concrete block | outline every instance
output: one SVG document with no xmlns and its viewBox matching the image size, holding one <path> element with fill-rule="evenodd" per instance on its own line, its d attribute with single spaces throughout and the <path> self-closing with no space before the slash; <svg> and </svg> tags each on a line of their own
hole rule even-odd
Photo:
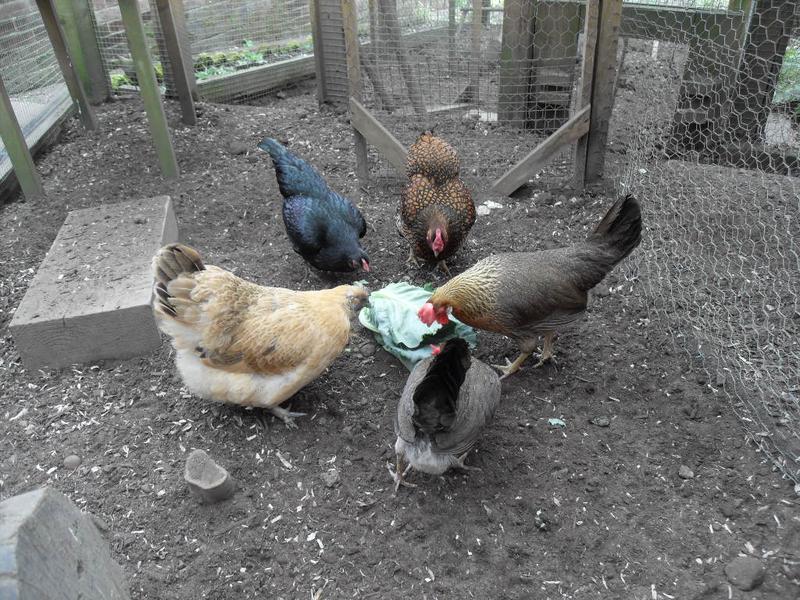
<svg viewBox="0 0 800 600">
<path fill-rule="evenodd" d="M 169 196 L 158 197 L 70 212 L 14 315 L 10 328 L 23 362 L 29 370 L 47 366 L 55 368 L 105 359 L 123 359 L 149 353 L 162 343 L 151 310 L 152 281 L 151 260 L 159 247 L 178 240 L 177 226 Z"/>
<path fill-rule="evenodd" d="M 110 549 L 89 516 L 82 513 L 66 496 L 50 488 L 43 488 L 10 498 L 0 504 L 0 597 L 4 600 L 49 600 L 75 598 L 86 600 L 126 600 L 130 598 L 127 584 L 121 567 L 110 558 Z"/>
</svg>

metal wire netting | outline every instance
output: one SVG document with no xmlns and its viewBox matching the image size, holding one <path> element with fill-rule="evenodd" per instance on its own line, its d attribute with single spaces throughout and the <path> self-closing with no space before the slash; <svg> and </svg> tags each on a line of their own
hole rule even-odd
<svg viewBox="0 0 800 600">
<path fill-rule="evenodd" d="M 798 16 L 793 2 L 774 0 L 718 8 L 707 3 L 681 3 L 692 10 L 687 20 L 666 5 L 626 7 L 623 19 L 624 51 L 609 138 L 609 167 L 623 188 L 644 199 L 647 232 L 637 268 L 652 305 L 651 325 L 668 328 L 677 347 L 685 350 L 695 367 L 705 371 L 709 386 L 727 396 L 746 429 L 788 477 L 800 484 L 800 184 L 800 97 L 796 53 Z"/>
<path fill-rule="evenodd" d="M 34 1 L 28 0 L 15 3 L 0 10 L 0 71 L 17 119 L 29 145 L 36 143 L 52 123 L 59 119 L 72 104 L 42 20 Z M 0 178 L 4 177 L 11 167 L 2 140 L 0 140 Z"/>
<path fill-rule="evenodd" d="M 365 104 L 402 143 L 409 146 L 423 129 L 432 129 L 456 147 L 468 175 L 496 179 L 569 118 L 577 64 L 579 35 L 584 25 L 581 2 L 543 2 L 444 0 L 375 0 L 359 11 L 362 77 L 365 90 Z M 537 179 L 550 184 L 571 174 L 570 153 L 565 151 Z"/>
</svg>

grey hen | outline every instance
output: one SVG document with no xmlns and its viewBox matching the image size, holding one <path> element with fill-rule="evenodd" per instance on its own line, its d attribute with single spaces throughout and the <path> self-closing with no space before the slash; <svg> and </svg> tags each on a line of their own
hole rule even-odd
<svg viewBox="0 0 800 600">
<path fill-rule="evenodd" d="M 397 460 L 396 471 L 388 464 L 389 470 L 395 481 L 395 493 L 401 484 L 412 486 L 403 479 L 411 468 L 431 474 L 441 474 L 453 467 L 471 469 L 464 465 L 464 459 L 475 443 L 480 432 L 491 419 L 499 402 L 501 385 L 497 374 L 485 363 L 470 357 L 468 345 L 464 340 L 456 338 L 446 342 L 440 353 L 419 362 L 409 376 L 398 405 L 395 423 L 396 442 L 395 451 Z"/>
</svg>

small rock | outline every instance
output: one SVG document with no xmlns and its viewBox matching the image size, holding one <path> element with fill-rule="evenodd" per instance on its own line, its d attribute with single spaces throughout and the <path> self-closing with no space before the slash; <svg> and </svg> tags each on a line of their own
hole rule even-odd
<svg viewBox="0 0 800 600">
<path fill-rule="evenodd" d="M 680 465 L 678 472 L 679 477 L 683 479 L 690 479 L 694 478 L 694 473 L 689 467 L 685 465 Z"/>
<path fill-rule="evenodd" d="M 280 99 L 284 99 L 287 97 L 286 93 L 281 90 L 282 91 L 278 91 L 275 95 L 276 98 Z"/>
<path fill-rule="evenodd" d="M 245 154 L 251 149 L 250 145 L 240 141 L 232 141 L 229 145 L 229 152 L 234 155 L 240 155 Z"/>
<path fill-rule="evenodd" d="M 201 501 L 208 503 L 215 503 L 232 497 L 235 491 L 235 486 L 232 479 L 226 470 L 214 462 L 204 451 L 197 449 L 191 452 L 186 461 L 184 473 L 184 478 L 192 491 Z"/>
<path fill-rule="evenodd" d="M 733 519 L 736 515 L 736 505 L 732 502 L 726 502 L 719 507 L 719 512 L 721 512 L 723 516 L 729 519 Z"/>
<path fill-rule="evenodd" d="M 591 419 L 590 420 L 591 423 L 599 427 L 610 427 L 610 419 L 606 416 L 598 416 Z"/>
<path fill-rule="evenodd" d="M 731 584 L 744 591 L 748 591 L 752 590 L 763 582 L 765 574 L 764 568 L 762 564 L 758 559 L 751 557 L 737 557 L 726 565 L 724 571 Z"/>
<path fill-rule="evenodd" d="M 480 216 L 485 216 L 490 214 L 491 210 L 490 208 L 484 205 L 479 205 L 476 210 L 477 214 Z"/>
<path fill-rule="evenodd" d="M 377 349 L 376 345 L 374 343 L 367 341 L 359 347 L 359 353 L 365 358 L 373 356 L 376 353 Z"/>
<path fill-rule="evenodd" d="M 65 457 L 63 463 L 65 468 L 72 470 L 76 469 L 81 465 L 81 459 L 78 455 L 72 454 Z"/>
<path fill-rule="evenodd" d="M 335 487 L 340 481 L 340 475 L 338 469 L 332 468 L 322 474 L 322 479 L 327 488 L 331 488 Z"/>
</svg>

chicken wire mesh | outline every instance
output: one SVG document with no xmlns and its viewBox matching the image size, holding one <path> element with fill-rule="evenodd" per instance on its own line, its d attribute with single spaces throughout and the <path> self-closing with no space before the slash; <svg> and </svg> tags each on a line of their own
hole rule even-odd
<svg viewBox="0 0 800 600">
<path fill-rule="evenodd" d="M 184 0 L 175 24 L 188 45 L 195 77 L 201 93 L 210 100 L 244 102 L 314 74 L 309 8 L 307 0 L 238 0 L 224 3 L 205 0 Z M 137 80 L 117 2 L 112 0 L 92 0 L 98 45 L 113 88 L 117 92 L 136 89 Z M 157 80 L 170 93 L 172 77 L 155 0 L 138 0 L 146 35 L 149 41 Z"/>
<path fill-rule="evenodd" d="M 425 129 L 431 129 L 456 147 L 467 174 L 496 179 L 569 118 L 576 72 L 579 38 L 583 28 L 583 3 L 570 1 L 478 0 L 373 0 L 359 6 L 360 63 L 365 105 L 406 147 Z M 553 182 L 571 175 L 570 152 L 565 150 L 537 179 L 541 182 Z"/>
<path fill-rule="evenodd" d="M 652 307 L 651 326 L 666 326 L 677 347 L 686 351 L 714 393 L 725 394 L 750 435 L 790 479 L 800 484 L 800 225 L 797 218 L 800 213 L 800 100 L 797 55 L 797 14 L 794 1 L 764 0 L 757 2 L 659 2 L 657 6 L 627 5 L 623 13 L 624 56 L 617 82 L 615 107 L 609 134 L 609 165 L 623 190 L 632 192 L 644 200 L 647 231 L 637 267 Z"/>
<path fill-rule="evenodd" d="M 0 71 L 16 117 L 29 145 L 35 144 L 46 132 L 49 127 L 64 115 L 72 103 L 36 4 L 33 0 L 21 0 L 0 7 Z M 10 171 L 11 165 L 3 143 L 0 139 L 0 180 Z"/>
</svg>

